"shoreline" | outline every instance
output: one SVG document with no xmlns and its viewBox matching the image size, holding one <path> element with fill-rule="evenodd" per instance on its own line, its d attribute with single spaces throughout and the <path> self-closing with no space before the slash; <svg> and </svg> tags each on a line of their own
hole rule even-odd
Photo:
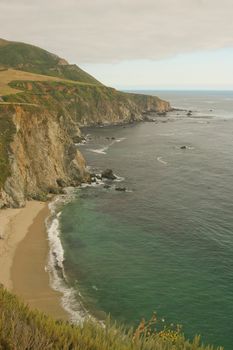
<svg viewBox="0 0 233 350">
<path fill-rule="evenodd" d="M 58 319 L 68 320 L 70 315 L 62 308 L 61 301 L 62 294 L 53 290 L 50 286 L 50 281 L 49 274 L 46 269 L 48 259 L 49 247 L 45 221 L 50 214 L 48 203 L 31 201 L 26 204 L 25 208 L 13 209 L 4 209 L 0 211 L 0 262 L 1 266 L 0 275 L 0 282 L 8 289 L 17 295 L 31 307 L 39 310 Z"/>
</svg>

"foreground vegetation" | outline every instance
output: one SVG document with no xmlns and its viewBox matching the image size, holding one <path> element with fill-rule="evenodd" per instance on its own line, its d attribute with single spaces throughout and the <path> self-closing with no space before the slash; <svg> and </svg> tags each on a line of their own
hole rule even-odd
<svg viewBox="0 0 233 350">
<path fill-rule="evenodd" d="M 0 350 L 43 350 L 49 349 L 74 350 L 174 350 L 213 350 L 213 347 L 200 345 L 200 340 L 198 336 L 192 341 L 185 340 L 184 336 L 180 333 L 179 329 L 173 330 L 166 329 L 156 332 L 153 327 L 155 322 L 155 317 L 146 325 L 143 321 L 136 331 L 127 331 L 123 328 L 109 322 L 103 327 L 97 323 L 90 321 L 85 322 L 82 326 L 77 326 L 61 321 L 56 321 L 38 311 L 32 311 L 15 296 L 10 293 L 0 286 Z M 223 350 L 221 347 L 217 350 Z"/>
</svg>

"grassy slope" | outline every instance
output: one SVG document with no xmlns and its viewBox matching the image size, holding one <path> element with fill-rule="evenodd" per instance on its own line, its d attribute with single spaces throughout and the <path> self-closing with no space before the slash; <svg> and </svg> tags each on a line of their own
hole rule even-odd
<svg viewBox="0 0 233 350">
<path fill-rule="evenodd" d="M 9 85 L 12 81 L 49 81 L 66 82 L 71 84 L 88 85 L 90 85 L 87 83 L 69 80 L 66 80 L 62 78 L 55 77 L 39 74 L 28 72 L 17 70 L 10 68 L 8 69 L 0 70 L 0 96 L 14 94 L 22 91 L 14 88 Z M 94 84 L 89 84 L 92 85 Z"/>
<path fill-rule="evenodd" d="M 82 326 L 76 326 L 60 321 L 56 321 L 38 311 L 31 310 L 26 306 L 16 297 L 5 290 L 0 285 L 0 350 L 45 350 L 49 349 L 54 350 L 133 350 L 213 350 L 213 347 L 205 346 L 200 345 L 198 336 L 191 342 L 186 340 L 182 334 L 175 332 L 166 330 L 159 333 L 153 333 L 149 336 L 138 330 L 134 333 L 131 331 L 126 331 L 121 327 L 107 323 L 105 328 L 96 323 L 87 322 Z"/>
<path fill-rule="evenodd" d="M 23 43 L 6 41 L 0 38 L 0 66 L 10 67 L 13 68 L 38 74 L 43 74 L 45 75 L 59 77 L 59 78 L 77 81 L 94 84 L 101 84 L 97 80 L 77 66 L 75 65 L 70 65 L 65 61 L 55 55 L 50 53 L 47 51 L 35 46 Z"/>
<path fill-rule="evenodd" d="M 48 76 L 35 74 L 33 73 L 27 72 L 11 69 L 6 69 L 1 71 L 0 72 L 0 96 L 8 95 L 16 93 L 21 92 L 20 90 L 12 88 L 9 84 L 10 82 L 15 80 L 42 81 L 46 81 L 59 80 L 59 78 L 52 77 Z"/>
<path fill-rule="evenodd" d="M 14 81 L 9 84 L 14 89 L 21 90 L 21 93 L 14 94 L 3 97 L 4 103 L 31 104 L 43 106 L 52 112 L 57 114 L 62 114 L 69 113 L 73 120 L 81 125 L 94 125 L 108 123 L 113 117 L 112 122 L 122 122 L 126 118 L 125 122 L 129 122 L 131 117 L 133 117 L 146 108 L 147 103 L 150 98 L 154 101 L 158 101 L 156 97 L 149 97 L 145 95 L 137 95 L 120 92 L 112 88 L 109 88 L 102 85 L 95 85 L 76 82 L 62 81 Z"/>
</svg>

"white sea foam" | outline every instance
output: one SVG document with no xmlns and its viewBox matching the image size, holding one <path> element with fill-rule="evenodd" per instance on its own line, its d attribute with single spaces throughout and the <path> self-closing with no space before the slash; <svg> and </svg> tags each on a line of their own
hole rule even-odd
<svg viewBox="0 0 233 350">
<path fill-rule="evenodd" d="M 93 182 L 89 184 L 87 183 L 80 184 L 82 185 L 79 187 L 83 188 L 92 187 L 96 187 L 102 185 L 104 185 L 104 182 L 100 180 L 96 181 L 98 182 Z"/>
<path fill-rule="evenodd" d="M 75 146 L 81 146 L 86 144 L 88 142 L 85 140 L 80 141 L 82 142 L 76 143 L 75 142 Z"/>
<path fill-rule="evenodd" d="M 64 250 L 60 238 L 60 223 L 59 219 L 61 212 L 57 212 L 58 208 L 71 200 L 74 196 L 74 190 L 67 189 L 67 195 L 63 196 L 57 196 L 54 201 L 49 204 L 49 208 L 51 212 L 51 216 L 47 219 L 46 223 L 48 235 L 49 243 L 50 250 L 49 251 L 48 264 L 46 268 L 49 273 L 50 279 L 50 284 L 53 289 L 62 293 L 61 303 L 64 309 L 69 313 L 71 322 L 76 323 L 81 323 L 87 318 L 91 317 L 86 310 L 82 304 L 81 300 L 81 296 L 79 292 L 80 301 L 77 301 L 77 292 L 74 288 L 68 287 L 67 280 L 64 268 Z"/>
<path fill-rule="evenodd" d="M 115 142 L 121 142 L 125 140 L 126 138 L 123 137 L 123 138 L 116 139 Z"/>
<path fill-rule="evenodd" d="M 121 182 L 125 180 L 125 178 L 123 177 L 118 176 L 115 174 L 113 175 L 117 178 L 113 181 L 117 182 Z"/>
<path fill-rule="evenodd" d="M 100 149 L 88 149 L 89 151 L 99 154 L 104 154 L 105 156 L 107 149 L 108 151 L 109 146 L 105 146 L 107 147 L 104 147 Z"/>
<path fill-rule="evenodd" d="M 165 165 L 169 164 L 161 158 L 163 157 L 157 157 L 157 161 Z"/>
<path fill-rule="evenodd" d="M 48 263 L 45 269 L 49 274 L 51 288 L 62 293 L 61 301 L 62 307 L 67 311 L 70 316 L 70 321 L 74 323 L 82 323 L 86 319 L 91 319 L 95 320 L 87 311 L 82 302 L 82 295 L 77 290 L 68 285 L 66 273 L 64 267 L 64 251 L 60 237 L 60 219 L 62 212 L 61 210 L 62 206 L 75 198 L 75 188 L 66 188 L 66 194 L 58 196 L 48 205 L 51 213 L 50 217 L 46 221 L 49 244 L 49 250 Z M 80 188 L 100 186 L 105 183 L 99 179 L 98 182 L 89 184 L 82 184 Z M 124 179 L 118 176 L 115 181 L 121 181 Z M 96 286 L 93 286 L 94 289 L 98 290 Z M 99 323 L 104 326 L 102 322 Z"/>
<path fill-rule="evenodd" d="M 105 155 L 107 151 L 110 147 L 116 143 L 118 143 L 123 141 L 127 138 L 121 138 L 113 140 L 110 144 L 104 147 L 97 149 L 87 149 L 90 151 L 98 154 L 102 154 Z"/>
</svg>

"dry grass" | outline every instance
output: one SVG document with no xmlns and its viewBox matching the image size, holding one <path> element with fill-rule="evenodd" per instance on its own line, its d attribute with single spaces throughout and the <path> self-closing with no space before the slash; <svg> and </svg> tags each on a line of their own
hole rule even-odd
<svg viewBox="0 0 233 350">
<path fill-rule="evenodd" d="M 8 41 L 1 38 L 0 39 L 0 46 L 4 46 L 8 45 L 9 42 Z"/>
<path fill-rule="evenodd" d="M 9 68 L 11 69 L 0 70 L 0 96 L 4 96 L 18 93 L 23 91 L 15 89 L 9 86 L 9 83 L 13 81 L 28 81 L 47 82 L 51 81 L 56 82 L 65 82 L 70 84 L 79 85 L 91 86 L 95 86 L 95 84 L 87 83 L 64 79 L 56 77 L 37 74 L 13 69 Z"/>
<path fill-rule="evenodd" d="M 22 91 L 10 87 L 8 84 L 13 81 L 19 80 L 36 81 L 64 81 L 64 79 L 60 79 L 60 78 L 42 75 L 12 69 L 8 69 L 6 70 L 0 71 L 0 96 L 8 95 L 17 93 Z"/>
<path fill-rule="evenodd" d="M 16 297 L 0 286 L 0 350 L 99 350 L 215 350 L 224 350 L 221 347 L 217 348 L 201 345 L 200 337 L 195 337 L 193 341 L 186 340 L 179 330 L 174 331 L 166 329 L 159 333 L 156 331 L 151 333 L 151 329 L 155 321 L 155 317 L 148 323 L 141 323 L 135 333 L 131 330 L 126 330 L 122 327 L 107 321 L 104 328 L 97 322 L 88 321 L 81 325 L 74 325 L 61 321 L 56 321 L 36 310 L 31 310 Z"/>
</svg>

